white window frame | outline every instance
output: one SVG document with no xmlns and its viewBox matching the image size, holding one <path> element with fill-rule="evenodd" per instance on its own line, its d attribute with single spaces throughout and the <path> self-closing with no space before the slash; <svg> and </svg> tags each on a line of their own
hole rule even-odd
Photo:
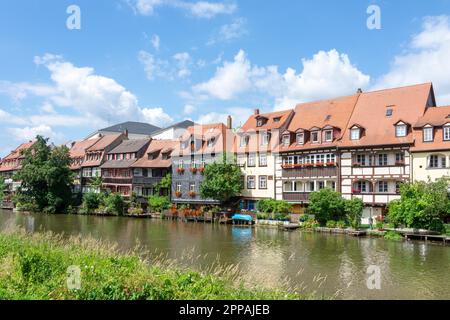
<svg viewBox="0 0 450 320">
<path fill-rule="evenodd" d="M 300 145 L 303 145 L 304 143 L 304 132 L 300 132 L 296 134 L 296 143 Z"/>
<path fill-rule="evenodd" d="M 267 180 L 268 182 L 268 177 L 266 176 L 259 176 L 259 189 L 265 190 L 268 189 Z"/>
<path fill-rule="evenodd" d="M 403 124 L 397 124 L 396 127 L 396 137 L 405 137 L 407 134 L 407 125 L 402 123 Z"/>
<path fill-rule="evenodd" d="M 259 156 L 259 166 L 262 167 L 266 167 L 268 165 L 267 160 L 267 154 L 265 153 L 260 153 Z"/>
<path fill-rule="evenodd" d="M 240 146 L 242 147 L 246 147 L 248 144 L 248 136 L 246 135 L 242 136 L 241 135 L 240 142 Z"/>
<path fill-rule="evenodd" d="M 423 141 L 426 142 L 433 142 L 434 140 L 434 128 L 430 126 L 428 127 L 424 127 L 423 130 Z"/>
<path fill-rule="evenodd" d="M 325 138 L 325 142 L 332 142 L 333 140 L 333 130 L 329 129 L 331 130 L 325 130 L 324 133 Z M 329 135 L 329 138 L 326 136 Z"/>
<path fill-rule="evenodd" d="M 261 134 L 261 145 L 263 146 L 267 146 L 269 143 L 269 133 L 266 132 Z"/>
<path fill-rule="evenodd" d="M 247 189 L 251 190 L 256 189 L 256 183 L 255 179 L 256 179 L 254 175 L 250 175 L 248 176 L 247 177 Z"/>
<path fill-rule="evenodd" d="M 360 128 L 352 128 L 350 131 L 350 139 L 353 140 L 360 140 L 360 130 L 361 132 Z"/>
<path fill-rule="evenodd" d="M 285 146 L 289 146 L 290 144 L 290 137 L 291 139 L 290 135 L 286 135 L 288 134 L 284 135 L 283 136 L 282 141 L 283 139 L 283 145 Z"/>
<path fill-rule="evenodd" d="M 250 167 L 256 167 L 256 154 L 254 153 L 249 153 L 248 155 L 247 162 L 247 166 Z"/>
<path fill-rule="evenodd" d="M 321 141 L 319 140 L 320 132 L 318 131 L 312 131 L 311 134 L 311 142 L 314 143 L 318 143 Z M 312 137 L 316 136 L 317 138 L 316 140 Z"/>
<path fill-rule="evenodd" d="M 445 124 L 447 125 L 443 126 L 443 140 L 446 141 L 450 141 L 450 124 Z"/>
</svg>

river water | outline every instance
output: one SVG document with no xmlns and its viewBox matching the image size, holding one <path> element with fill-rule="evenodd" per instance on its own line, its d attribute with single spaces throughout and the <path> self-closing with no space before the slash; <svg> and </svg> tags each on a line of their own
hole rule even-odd
<svg viewBox="0 0 450 320">
<path fill-rule="evenodd" d="M 195 269 L 204 270 L 218 262 L 222 265 L 236 266 L 245 281 L 256 283 L 261 286 L 277 287 L 284 283 L 304 293 L 314 292 L 320 295 L 333 296 L 339 299 L 450 299 L 450 246 L 420 242 L 397 242 L 373 238 L 358 238 L 342 235 L 332 235 L 297 231 L 287 232 L 262 227 L 250 228 L 198 223 L 187 223 L 161 220 L 65 215 L 26 214 L 0 210 L 0 229 L 18 226 L 30 231 L 39 231 L 44 230 L 67 235 L 76 235 L 89 236 L 118 244 L 119 248 L 126 250 L 135 248 L 137 244 L 151 252 L 157 252 Z M 380 273 L 380 289 L 373 289 L 373 281 L 378 269 Z"/>
</svg>

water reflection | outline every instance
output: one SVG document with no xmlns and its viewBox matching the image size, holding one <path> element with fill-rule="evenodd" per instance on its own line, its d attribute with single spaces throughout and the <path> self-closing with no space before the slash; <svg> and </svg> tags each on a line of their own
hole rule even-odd
<svg viewBox="0 0 450 320">
<path fill-rule="evenodd" d="M 29 215 L 0 211 L 0 229 L 19 225 L 29 232 L 37 231 L 42 229 L 64 234 L 89 236 L 117 243 L 121 249 L 127 250 L 139 245 L 150 252 L 159 252 L 171 259 L 175 259 L 187 266 L 200 269 L 212 268 L 217 263 L 237 266 L 247 282 L 256 282 L 261 285 L 270 286 L 286 285 L 308 293 L 312 291 L 329 296 L 336 294 L 338 298 L 351 299 L 400 299 L 437 298 L 450 299 L 450 247 L 418 242 L 393 242 L 380 239 L 363 238 L 359 239 L 342 235 L 327 235 L 303 232 L 281 232 L 277 229 L 263 228 L 248 228 L 199 223 L 186 223 L 170 221 L 132 219 L 116 217 L 105 218 L 101 217 L 56 215 Z M 381 271 L 381 290 L 369 290 L 366 285 L 367 268 L 372 265 L 379 266 Z"/>
</svg>

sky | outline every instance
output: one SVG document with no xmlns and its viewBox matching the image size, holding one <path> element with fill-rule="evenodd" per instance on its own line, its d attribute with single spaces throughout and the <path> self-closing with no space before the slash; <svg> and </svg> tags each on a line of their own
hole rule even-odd
<svg viewBox="0 0 450 320">
<path fill-rule="evenodd" d="M 313 1 L 289 0 L 61 0 L 2 0 L 0 6 L 0 157 L 5 156 L 20 143 L 32 139 L 38 134 L 46 136 L 58 144 L 84 138 L 96 129 L 126 121 L 147 122 L 162 127 L 187 119 L 202 123 L 225 121 L 227 115 L 232 115 L 235 125 L 243 124 L 256 107 L 263 112 L 293 108 L 298 103 L 352 94 L 360 87 L 365 91 L 433 81 L 438 105 L 450 105 L 450 0 L 415 1 L 397 0 L 366 1 L 362 0 L 317 0 Z M 374 7 L 379 8 L 379 15 L 369 9 Z"/>
</svg>

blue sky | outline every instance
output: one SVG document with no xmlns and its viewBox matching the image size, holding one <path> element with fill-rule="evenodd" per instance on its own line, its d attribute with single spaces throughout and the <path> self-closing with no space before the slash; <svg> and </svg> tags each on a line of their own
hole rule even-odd
<svg viewBox="0 0 450 320">
<path fill-rule="evenodd" d="M 226 115 L 231 114 L 238 125 L 256 108 L 266 111 L 292 108 L 296 103 L 352 93 L 359 87 L 368 90 L 433 81 L 439 104 L 450 104 L 450 0 L 418 1 L 368 1 L 360 0 L 338 1 L 174 0 L 103 0 L 41 1 L 16 0 L 1 2 L 0 20 L 0 156 L 4 156 L 20 142 L 42 133 L 58 143 L 82 138 L 97 128 L 125 120 L 145 121 L 162 126 L 187 118 L 200 122 L 224 121 Z M 81 30 L 70 30 L 66 27 L 67 7 L 73 4 L 81 9 Z M 374 4 L 381 8 L 381 30 L 367 29 L 367 7 Z"/>
</svg>

